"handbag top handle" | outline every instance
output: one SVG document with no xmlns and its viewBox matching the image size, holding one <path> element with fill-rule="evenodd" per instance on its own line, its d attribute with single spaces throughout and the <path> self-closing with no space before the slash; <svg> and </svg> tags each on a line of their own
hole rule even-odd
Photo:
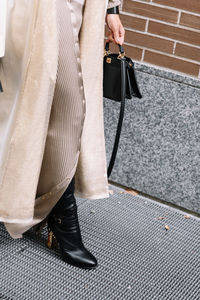
<svg viewBox="0 0 200 300">
<path fill-rule="evenodd" d="M 125 52 L 123 46 L 119 44 L 118 43 L 119 49 L 119 51 L 120 57 L 124 57 L 125 56 Z M 110 52 L 109 47 L 109 42 L 110 44 L 109 40 L 107 43 L 106 41 L 105 49 L 105 53 L 106 55 Z"/>
</svg>

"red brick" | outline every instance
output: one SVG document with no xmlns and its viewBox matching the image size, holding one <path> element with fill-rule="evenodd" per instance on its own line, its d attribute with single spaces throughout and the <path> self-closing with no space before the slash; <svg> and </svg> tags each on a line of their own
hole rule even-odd
<svg viewBox="0 0 200 300">
<path fill-rule="evenodd" d="M 177 23 L 178 13 L 177 11 L 171 9 L 163 8 L 158 7 L 151 4 L 140 3 L 133 1 L 129 0 L 125 0 L 127 1 L 124 1 L 123 10 L 128 12 L 143 16 L 160 20 L 173 23 Z"/>
<path fill-rule="evenodd" d="M 141 33 L 137 33 L 133 31 L 126 30 L 125 37 L 125 42 L 139 46 L 141 46 L 153 49 L 158 50 L 169 53 L 173 53 L 173 48 L 174 42 L 163 39 L 158 37 L 154 37 L 146 34 Z"/>
<path fill-rule="evenodd" d="M 144 31 L 145 29 L 146 24 L 146 20 L 141 18 L 139 18 L 132 16 L 125 15 L 122 13 L 120 17 L 122 22 L 123 26 L 129 28 L 141 31 Z"/>
<path fill-rule="evenodd" d="M 125 50 L 126 56 L 128 56 L 136 60 L 141 61 L 142 57 L 142 54 L 143 50 L 136 47 L 131 46 L 124 44 L 124 48 Z"/>
<path fill-rule="evenodd" d="M 200 30 L 200 17 L 185 13 L 182 13 L 181 15 L 180 24 L 185 26 L 193 28 L 198 29 Z"/>
<path fill-rule="evenodd" d="M 198 76 L 200 67 L 200 65 L 188 62 L 172 57 L 170 57 L 166 55 L 156 53 L 146 50 L 145 53 L 144 57 L 144 61 L 155 65 L 160 66 L 174 70 L 184 73 L 194 76 Z"/>
<path fill-rule="evenodd" d="M 200 1 L 198 0 L 153 0 L 153 2 L 164 5 L 174 7 L 176 8 L 185 10 L 197 13 L 200 13 Z"/>
<path fill-rule="evenodd" d="M 148 31 L 151 33 L 161 36 L 170 38 L 178 41 L 182 41 L 191 44 L 196 45 L 200 45 L 200 33 L 185 29 L 180 28 L 173 26 L 168 25 L 152 21 L 149 22 Z"/>
<path fill-rule="evenodd" d="M 178 43 L 177 42 L 175 53 L 175 55 L 182 57 L 183 57 L 194 60 L 200 62 L 200 49 L 198 48 L 192 47 Z"/>
</svg>

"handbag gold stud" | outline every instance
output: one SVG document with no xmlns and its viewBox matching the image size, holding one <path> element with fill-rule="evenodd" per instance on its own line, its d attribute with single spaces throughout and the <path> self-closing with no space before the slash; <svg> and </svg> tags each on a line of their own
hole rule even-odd
<svg viewBox="0 0 200 300">
<path fill-rule="evenodd" d="M 107 58 L 106 61 L 107 63 L 111 63 L 111 58 Z"/>
</svg>

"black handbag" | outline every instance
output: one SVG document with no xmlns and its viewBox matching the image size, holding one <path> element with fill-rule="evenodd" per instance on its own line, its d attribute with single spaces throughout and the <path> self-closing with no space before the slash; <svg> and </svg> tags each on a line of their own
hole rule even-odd
<svg viewBox="0 0 200 300">
<path fill-rule="evenodd" d="M 115 140 L 110 161 L 107 171 L 108 178 L 109 177 L 113 168 L 117 152 L 121 131 L 124 113 L 125 103 L 125 99 L 132 99 L 133 96 L 138 98 L 142 98 L 136 79 L 134 69 L 134 62 L 129 57 L 125 56 L 125 54 L 123 46 L 119 45 L 119 53 L 111 53 L 109 49 L 109 42 L 107 42 L 105 46 L 104 58 L 103 67 L 103 94 L 104 98 L 116 101 L 121 103 L 120 111 Z"/>
</svg>

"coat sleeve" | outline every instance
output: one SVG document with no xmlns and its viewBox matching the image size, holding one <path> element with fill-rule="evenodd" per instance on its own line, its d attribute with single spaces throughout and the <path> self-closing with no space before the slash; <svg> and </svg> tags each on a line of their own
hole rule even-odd
<svg viewBox="0 0 200 300">
<path fill-rule="evenodd" d="M 109 8 L 110 8 L 120 5 L 121 5 L 121 0 L 108 0 L 107 10 Z"/>
<path fill-rule="evenodd" d="M 0 0 L 0 57 L 3 57 L 5 53 L 5 47 L 6 31 L 6 21 L 7 7 L 6 0 Z"/>
</svg>

